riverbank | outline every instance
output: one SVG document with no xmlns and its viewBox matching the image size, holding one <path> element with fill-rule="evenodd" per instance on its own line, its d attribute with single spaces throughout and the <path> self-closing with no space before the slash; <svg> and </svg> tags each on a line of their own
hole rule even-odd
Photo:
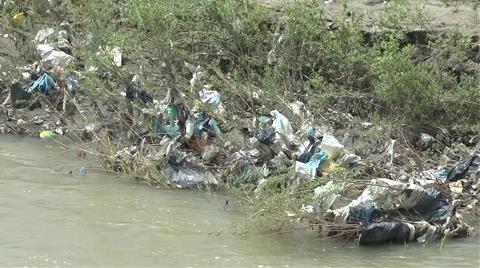
<svg viewBox="0 0 480 268">
<path fill-rule="evenodd" d="M 438 32 L 390 21 L 395 27 L 379 23 L 380 31 L 366 31 L 355 15 L 355 9 L 333 18 L 326 16 L 324 6 L 316 3 L 268 6 L 254 4 L 153 2 L 149 5 L 132 1 L 119 5 L 110 0 L 97 3 L 86 1 L 52 7 L 53 19 L 46 21 L 42 9 L 27 6 L 29 15 L 20 22 L 11 21 L 12 16 L 5 16 L 7 40 L 15 45 L 15 66 L 24 61 L 45 61 L 48 56 L 35 53 L 41 43 L 54 44 L 51 51 L 60 51 L 72 57 L 73 65 L 62 66 L 64 73 L 48 72 L 58 81 L 65 83 L 63 94 L 37 95 L 15 108 L 7 106 L 2 115 L 1 132 L 36 135 L 44 131 L 50 135 L 65 135 L 79 142 L 94 142 L 107 169 L 131 174 L 151 185 L 178 188 L 236 189 L 253 212 L 246 225 L 277 231 L 290 228 L 301 218 L 321 230 L 346 228 L 344 235 L 356 238 L 371 223 L 386 222 L 423 224 L 399 240 L 419 239 L 432 227 L 437 238 L 468 235 L 472 230 L 462 222 L 456 211 L 478 215 L 478 169 L 449 178 L 449 171 L 479 152 L 477 101 L 479 51 L 478 37 L 454 31 Z M 437 189 L 435 193 L 449 208 L 438 218 L 426 218 L 426 213 L 412 216 L 402 210 L 418 212 L 418 201 L 432 194 L 425 189 Z M 39 30 L 52 26 L 55 34 L 35 44 L 31 42 Z M 345 210 L 362 205 L 359 219 L 343 218 Z M 386 196 L 374 196 L 372 186 L 380 187 L 378 192 L 390 191 L 393 184 L 403 190 Z M 11 79 L 17 76 L 12 65 L 2 78 L 5 92 Z M 67 50 L 60 49 L 61 43 L 56 33 L 65 29 L 68 42 Z M 385 9 L 384 18 L 393 17 L 401 6 Z M 66 89 L 75 85 L 68 78 L 73 77 L 82 85 L 72 91 Z M 366 188 L 370 193 L 369 198 L 357 199 Z M 374 209 L 383 219 L 369 218 Z M 59 25 L 65 20 L 70 20 L 70 28 Z M 403 219 L 388 215 L 401 211 Z M 69 99 L 62 108 L 65 93 Z M 409 200 L 412 191 L 418 199 Z"/>
</svg>

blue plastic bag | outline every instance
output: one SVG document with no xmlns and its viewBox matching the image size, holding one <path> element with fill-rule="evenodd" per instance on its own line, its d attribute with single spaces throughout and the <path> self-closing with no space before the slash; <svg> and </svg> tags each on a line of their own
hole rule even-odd
<svg viewBox="0 0 480 268">
<path fill-rule="evenodd" d="M 315 153 L 310 159 L 307 164 L 310 167 L 317 169 L 319 168 L 321 164 L 322 164 L 328 159 L 328 155 L 324 152 L 322 151 L 318 153 Z"/>
<path fill-rule="evenodd" d="M 46 95 L 47 94 L 51 91 L 55 89 L 55 80 L 49 75 L 45 73 L 28 88 L 26 92 L 31 93 L 38 91 L 39 91 Z"/>
</svg>

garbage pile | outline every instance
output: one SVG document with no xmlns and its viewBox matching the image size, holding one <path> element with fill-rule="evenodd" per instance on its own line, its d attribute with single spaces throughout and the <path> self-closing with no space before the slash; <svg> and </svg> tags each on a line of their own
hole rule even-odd
<svg viewBox="0 0 480 268">
<path fill-rule="evenodd" d="M 258 188 L 267 180 L 272 172 L 288 169 L 295 171 L 292 179 L 294 187 L 310 181 L 316 180 L 331 172 L 353 170 L 361 163 L 362 158 L 346 150 L 344 145 L 331 134 L 320 130 L 305 122 L 300 130 L 296 132 L 288 118 L 277 110 L 256 117 L 252 128 L 243 133 L 238 133 L 245 142 L 236 147 L 232 145 L 230 133 L 223 133 L 215 117 L 222 104 L 220 93 L 202 85 L 201 71 L 197 67 L 191 81 L 192 88 L 200 90 L 200 102 L 213 106 L 213 114 L 209 114 L 197 105 L 190 109 L 183 99 L 181 92 L 171 89 L 163 101 L 157 102 L 157 106 L 160 111 L 156 116 L 155 125 L 155 134 L 161 137 L 160 148 L 153 158 L 160 163 L 159 169 L 161 173 L 170 183 L 180 189 L 227 186 L 238 187 L 248 185 Z M 339 194 L 330 194 L 333 180 L 316 188 L 313 194 L 318 202 L 315 206 L 309 205 L 301 207 L 311 216 L 314 226 L 324 226 L 330 236 L 357 238 L 361 245 L 386 242 L 406 243 L 412 241 L 425 243 L 446 237 L 463 237 L 472 234 L 472 228 L 465 224 L 458 208 L 467 204 L 461 195 L 466 195 L 470 203 L 478 195 L 480 179 L 480 155 L 475 155 L 469 160 L 452 167 L 425 171 L 419 176 L 413 176 L 405 181 L 400 181 L 384 178 L 375 178 L 368 182 L 361 195 L 342 206 L 338 200 L 346 198 Z M 393 148 L 396 142 L 392 140 L 387 151 L 388 164 L 393 164 Z M 294 113 L 299 113 L 303 106 L 297 102 L 292 104 Z M 346 188 L 354 182 L 346 182 L 341 185 Z M 123 154 L 119 154 L 116 158 L 121 159 Z M 206 93 L 212 98 L 204 98 Z M 342 229 L 350 231 L 342 233 Z"/>
<path fill-rule="evenodd" d="M 18 73 L 18 78 L 10 83 L 8 93 L 1 105 L 11 117 L 18 108 L 28 108 L 31 110 L 42 106 L 41 100 L 45 106 L 52 107 L 62 115 L 67 113 L 67 105 L 73 101 L 76 91 L 80 88 L 79 79 L 79 73 L 71 70 L 66 71 L 68 67 L 75 63 L 75 59 L 72 53 L 72 48 L 71 44 L 73 37 L 73 29 L 69 23 L 65 22 L 58 27 L 57 36 L 53 37 L 56 31 L 52 28 L 43 29 L 38 32 L 34 40 L 40 59 L 30 65 L 22 66 L 17 69 Z M 28 122 L 20 118 L 18 123 L 23 124 L 32 123 L 40 126 L 45 121 L 37 116 Z M 53 125 L 43 125 L 42 129 L 45 131 L 55 131 L 61 134 L 65 134 L 61 128 L 53 129 Z"/>
<path fill-rule="evenodd" d="M 427 243 L 438 239 L 458 237 L 466 237 L 473 234 L 474 230 L 463 221 L 462 215 L 458 212 L 459 208 L 468 206 L 471 208 L 477 204 L 480 184 L 480 155 L 474 155 L 467 161 L 458 163 L 450 168 L 441 168 L 424 172 L 418 177 L 409 178 L 407 183 L 384 178 L 372 179 L 359 197 L 353 200 L 344 206 L 334 206 L 335 200 L 341 195 L 335 195 L 320 199 L 320 203 L 327 203 L 328 209 L 317 222 L 320 226 L 329 226 L 329 235 L 333 236 L 338 235 L 351 238 L 358 238 L 359 244 L 363 245 L 375 243 L 390 242 L 407 243 L 411 241 L 417 241 L 421 243 Z M 319 197 L 325 190 L 325 186 L 316 188 L 315 192 Z M 347 228 L 352 226 L 357 226 L 357 228 Z"/>
<path fill-rule="evenodd" d="M 222 105 L 219 93 L 210 89 L 210 86 L 201 84 L 202 75 L 198 67 L 194 74 L 196 81 L 192 81 L 192 88 L 200 83 L 200 94 L 201 101 L 190 108 L 184 100 L 184 95 L 178 90 L 174 88 L 169 89 L 164 99 L 160 100 L 153 99 L 152 95 L 147 91 L 139 75 L 133 75 L 131 81 L 123 95 L 132 104 L 137 103 L 146 108 L 141 108 L 141 113 L 146 117 L 153 118 L 151 130 L 147 130 L 146 136 L 153 136 L 153 140 L 158 141 L 158 146 L 140 152 L 132 147 L 120 149 L 115 155 L 114 159 L 110 161 L 115 170 L 123 171 L 136 164 L 132 159 L 137 157 L 154 162 L 158 169 L 171 185 L 178 188 L 199 188 L 218 185 L 219 173 L 209 166 L 218 164 L 225 155 L 220 149 L 225 144 L 221 144 L 223 140 L 219 124 L 212 114 L 201 108 L 207 105 L 216 111 L 221 111 Z"/>
<path fill-rule="evenodd" d="M 170 185 L 179 189 L 236 187 L 247 186 L 258 189 L 273 173 L 286 170 L 294 171 L 294 176 L 290 180 L 293 188 L 325 178 L 332 178 L 328 174 L 354 171 L 363 162 L 361 157 L 347 150 L 346 142 L 340 142 L 331 131 L 314 124 L 313 118 L 302 102 L 296 101 L 288 105 L 288 109 L 301 120 L 298 131 L 280 109 L 254 115 L 254 122 L 248 129 L 228 128 L 228 123 L 224 116 L 226 109 L 220 92 L 211 85 L 205 84 L 205 73 L 199 65 L 192 70 L 191 89 L 198 98 L 194 101 L 187 101 L 184 93 L 174 85 L 167 91 L 163 100 L 156 100 L 142 81 L 140 74 L 132 75 L 122 98 L 128 103 L 128 110 L 113 114 L 94 101 L 100 115 L 114 122 L 121 122 L 121 127 L 107 127 L 90 122 L 80 131 L 79 136 L 86 140 L 101 140 L 102 129 L 108 129 L 108 139 L 114 141 L 113 154 L 105 156 L 112 169 L 117 171 L 138 170 L 140 166 L 147 166 L 147 176 L 158 171 Z M 374 178 L 368 182 L 360 195 L 352 198 L 333 192 L 334 184 L 347 188 L 355 182 L 348 181 L 337 183 L 331 180 L 318 187 L 311 194 L 317 203 L 301 207 L 309 216 L 312 224 L 328 231 L 328 235 L 359 239 L 359 244 L 417 241 L 423 243 L 446 237 L 468 236 L 472 229 L 464 223 L 458 208 L 468 206 L 477 207 L 480 181 L 480 155 L 474 155 L 468 160 L 452 167 L 426 171 L 400 181 L 389 178 Z M 12 82 L 9 93 L 2 106 L 16 108 L 32 104 L 32 99 L 39 95 L 50 101 L 50 106 L 66 114 L 69 100 L 75 102 L 75 94 L 80 88 L 81 73 L 68 70 L 78 61 L 73 54 L 73 28 L 67 23 L 62 23 L 57 31 L 50 27 L 39 31 L 35 38 L 40 61 L 18 69 L 20 79 Z M 65 128 L 45 125 L 39 135 L 45 138 L 66 134 Z M 113 58 L 114 65 L 121 68 L 123 56 L 120 48 L 99 48 Z M 387 164 L 393 169 L 395 140 L 392 140 L 387 151 Z M 136 133 L 128 141 L 128 146 L 119 141 L 123 132 Z M 136 123 L 135 113 L 140 113 L 145 122 L 152 122 L 151 127 Z M 433 140 L 424 134 L 421 141 L 427 146 Z M 86 66 L 87 71 L 99 71 L 95 66 Z M 31 120 L 42 124 L 43 120 L 37 116 Z"/>
<path fill-rule="evenodd" d="M 421 242 L 431 241 L 448 234 L 454 236 L 467 236 L 469 228 L 463 221 L 460 215 L 456 213 L 457 202 L 438 189 L 433 184 L 424 188 L 414 183 L 409 184 L 386 179 L 373 179 L 360 197 L 344 207 L 327 212 L 327 217 L 331 217 L 331 221 L 335 223 L 352 224 L 362 224 L 362 229 L 360 235 L 359 243 L 364 244 L 394 241 L 404 243 L 414 240 Z"/>
</svg>

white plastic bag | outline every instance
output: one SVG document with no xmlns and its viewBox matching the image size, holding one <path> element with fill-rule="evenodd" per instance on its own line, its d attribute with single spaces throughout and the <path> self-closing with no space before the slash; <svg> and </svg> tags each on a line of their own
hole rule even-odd
<svg viewBox="0 0 480 268">
<path fill-rule="evenodd" d="M 55 31 L 53 28 L 46 28 L 38 31 L 34 40 L 37 44 L 44 44 L 48 37 L 52 35 Z"/>
<path fill-rule="evenodd" d="M 48 69 L 48 68 L 58 66 L 62 68 L 64 68 L 70 64 L 74 59 L 73 57 L 61 51 L 53 50 L 41 61 L 43 66 Z"/>
<path fill-rule="evenodd" d="M 193 71 L 193 76 L 191 80 L 190 81 L 191 87 L 194 89 L 198 89 L 202 87 L 203 85 L 202 78 L 203 80 L 204 74 L 202 71 L 202 70 L 201 66 L 197 66 L 194 72 Z"/>
<path fill-rule="evenodd" d="M 189 139 L 193 136 L 194 130 L 195 125 L 194 122 L 188 119 L 187 118 L 186 125 L 186 129 L 185 138 Z"/>
<path fill-rule="evenodd" d="M 222 105 L 221 96 L 219 92 L 214 90 L 210 90 L 205 88 L 199 91 L 199 96 L 202 102 L 202 103 L 211 105 L 213 108 L 217 109 L 221 107 Z"/>
<path fill-rule="evenodd" d="M 305 106 L 304 103 L 303 103 L 299 101 L 295 101 L 289 105 L 289 107 L 295 115 L 301 116 L 302 113 Z"/>
<path fill-rule="evenodd" d="M 270 114 L 272 115 L 274 119 L 273 124 L 273 128 L 275 129 L 276 135 L 276 140 L 282 140 L 285 144 L 287 146 L 292 142 L 295 137 L 293 134 L 293 130 L 291 125 L 289 121 L 286 117 L 276 110 L 272 110 Z"/>
<path fill-rule="evenodd" d="M 311 179 L 315 178 L 316 174 L 316 168 L 309 165 L 308 164 L 297 161 L 295 165 L 295 174 L 303 176 L 308 178 Z"/>
<path fill-rule="evenodd" d="M 120 48 L 118 47 L 114 47 L 111 51 L 112 56 L 113 58 L 113 63 L 116 65 L 114 66 L 121 67 L 122 65 L 122 53 Z"/>
<path fill-rule="evenodd" d="M 37 46 L 37 52 L 43 60 L 45 58 L 49 55 L 49 53 L 55 50 L 55 47 L 51 44 L 40 44 L 38 45 Z"/>
<path fill-rule="evenodd" d="M 328 154 L 332 160 L 336 159 L 344 150 L 344 146 L 332 135 L 328 134 L 324 134 L 320 147 L 320 149 Z"/>
</svg>

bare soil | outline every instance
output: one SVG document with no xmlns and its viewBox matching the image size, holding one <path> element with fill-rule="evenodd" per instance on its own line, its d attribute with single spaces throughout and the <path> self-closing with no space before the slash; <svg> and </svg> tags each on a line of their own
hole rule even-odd
<svg viewBox="0 0 480 268">
<path fill-rule="evenodd" d="M 449 4 L 443 3 L 448 1 L 431 0 L 416 0 L 411 3 L 419 8 L 423 8 L 427 17 L 432 25 L 428 25 L 434 30 L 457 29 L 463 32 L 478 36 L 480 33 L 480 9 L 475 11 L 474 7 L 475 1 L 449 1 Z M 364 22 L 366 27 L 372 26 L 372 22 L 377 18 L 382 10 L 385 9 L 389 2 L 395 2 L 392 0 L 387 1 L 377 0 L 336 0 L 330 4 L 325 4 L 326 13 L 335 16 L 344 10 L 344 5 L 350 10 L 358 13 L 364 15 Z M 294 2 L 309 2 L 304 0 L 259 0 L 267 4 L 273 4 L 281 2 L 293 3 Z"/>
</svg>

